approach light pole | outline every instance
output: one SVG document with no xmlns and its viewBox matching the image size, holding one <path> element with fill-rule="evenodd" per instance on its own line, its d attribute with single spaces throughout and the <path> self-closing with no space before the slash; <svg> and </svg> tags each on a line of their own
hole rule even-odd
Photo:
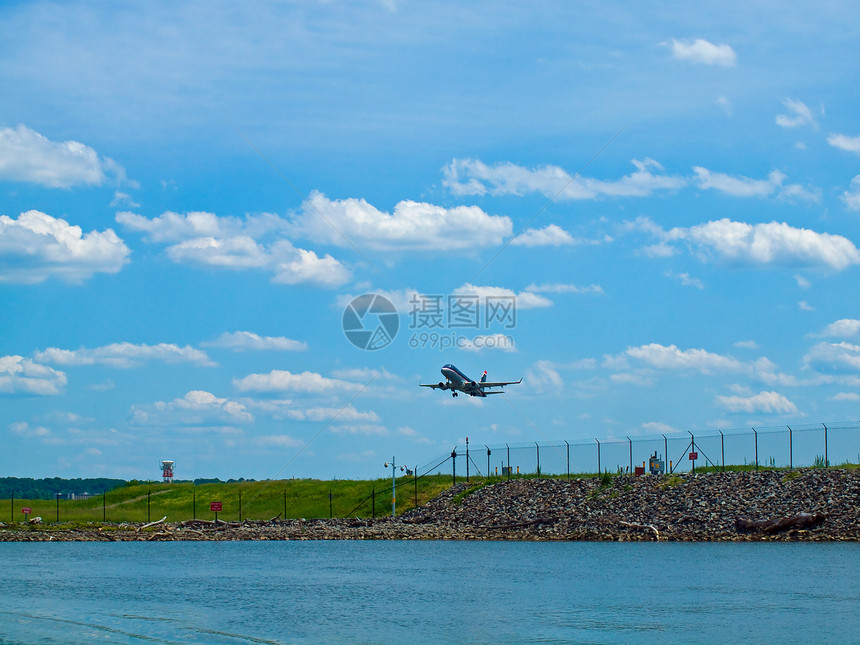
<svg viewBox="0 0 860 645">
<path fill-rule="evenodd" d="M 392 518 L 396 517 L 396 471 L 395 458 L 392 456 L 392 460 L 389 464 L 387 461 L 384 465 L 385 468 L 392 467 Z M 401 465 L 400 469 L 402 472 L 405 468 Z"/>
</svg>

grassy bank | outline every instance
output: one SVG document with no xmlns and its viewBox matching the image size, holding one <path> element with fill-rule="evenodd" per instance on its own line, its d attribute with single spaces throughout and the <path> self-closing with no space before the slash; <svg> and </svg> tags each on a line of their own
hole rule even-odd
<svg viewBox="0 0 860 645">
<path fill-rule="evenodd" d="M 370 517 L 374 514 L 378 517 L 391 513 L 391 480 L 332 480 L 293 479 L 272 481 L 217 483 L 197 485 L 191 483 L 147 483 L 121 487 L 86 500 L 0 500 L 0 522 L 23 522 L 25 517 L 20 509 L 27 507 L 31 509 L 30 518 L 40 517 L 45 522 L 94 522 L 148 522 L 167 516 L 169 521 L 182 521 L 190 519 L 214 519 L 214 513 L 210 512 L 210 502 L 221 501 L 223 510 L 217 516 L 224 520 L 252 519 L 267 520 L 278 516 L 285 518 Z M 425 503 L 451 484 L 450 476 L 425 476 L 416 481 L 410 477 L 400 478 L 397 485 L 397 514 L 414 507 Z"/>
</svg>

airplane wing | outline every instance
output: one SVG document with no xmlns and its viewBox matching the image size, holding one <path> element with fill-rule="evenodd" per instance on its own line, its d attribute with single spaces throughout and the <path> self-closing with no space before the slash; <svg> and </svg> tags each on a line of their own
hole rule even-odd
<svg viewBox="0 0 860 645">
<path fill-rule="evenodd" d="M 481 382 L 477 385 L 482 388 L 489 387 L 502 387 L 508 385 L 514 384 L 518 384 L 522 382 L 522 379 L 514 382 Z"/>
<path fill-rule="evenodd" d="M 419 386 L 424 387 L 430 387 L 434 389 L 437 389 L 441 387 L 443 389 L 447 389 L 447 386 L 443 384 L 427 384 L 419 383 Z"/>
</svg>

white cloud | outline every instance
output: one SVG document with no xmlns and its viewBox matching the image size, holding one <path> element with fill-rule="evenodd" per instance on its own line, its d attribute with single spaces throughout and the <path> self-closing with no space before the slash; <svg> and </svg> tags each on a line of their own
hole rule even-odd
<svg viewBox="0 0 860 645">
<path fill-rule="evenodd" d="M 92 148 L 75 141 L 55 142 L 20 124 L 17 128 L 0 128 L 0 180 L 21 181 L 34 183 L 53 188 L 70 188 L 76 185 L 101 185 L 106 179 L 108 174 L 113 174 L 120 180 L 124 180 L 125 176 L 123 169 L 111 159 L 100 157 Z"/>
<path fill-rule="evenodd" d="M 730 396 L 716 396 L 717 402 L 730 411 L 752 413 L 759 412 L 773 414 L 795 414 L 799 411 L 795 404 L 782 395 L 772 391 L 764 392 L 748 397 L 734 395 Z"/>
<path fill-rule="evenodd" d="M 860 394 L 853 392 L 848 393 L 838 393 L 829 398 L 830 400 L 837 401 L 860 401 Z"/>
<path fill-rule="evenodd" d="M 860 333 L 860 320 L 854 319 L 841 319 L 830 324 L 818 335 L 824 337 L 841 337 L 846 338 L 854 336 Z"/>
<path fill-rule="evenodd" d="M 802 101 L 796 101 L 787 98 L 782 102 L 788 111 L 788 114 L 781 114 L 776 116 L 776 122 L 779 126 L 787 128 L 793 128 L 805 125 L 809 125 L 816 129 L 818 125 L 809 108 Z"/>
<path fill-rule="evenodd" d="M 647 196 L 661 190 L 675 190 L 686 185 L 686 179 L 664 174 L 662 165 L 647 157 L 644 161 L 633 160 L 636 171 L 615 181 L 607 181 L 573 176 L 558 166 L 546 166 L 530 169 L 510 163 L 502 163 L 491 167 L 478 160 L 466 159 L 455 159 L 445 167 L 443 184 L 455 195 L 482 195 L 489 194 L 493 196 L 512 195 L 520 196 L 531 193 L 538 193 L 550 198 L 561 200 L 595 199 L 600 196 Z"/>
<path fill-rule="evenodd" d="M 539 392 L 548 391 L 557 391 L 562 389 L 564 382 L 559 372 L 557 367 L 553 362 L 546 360 L 538 360 L 532 367 L 527 370 L 524 380 L 528 387 Z"/>
<path fill-rule="evenodd" d="M 267 448 L 299 448 L 304 446 L 305 442 L 300 439 L 292 437 L 288 435 L 263 435 L 265 436 L 256 437 L 251 441 L 255 446 Z"/>
<path fill-rule="evenodd" d="M 517 294 L 513 290 L 501 287 L 485 286 L 477 286 L 470 283 L 466 283 L 452 292 L 453 295 L 476 296 L 483 304 L 489 298 L 515 298 L 515 305 L 518 310 L 522 309 L 539 308 L 552 306 L 552 301 L 535 293 L 526 290 Z"/>
<path fill-rule="evenodd" d="M 512 245 L 531 246 L 555 246 L 572 245 L 577 242 L 569 233 L 560 227 L 554 224 L 550 224 L 541 229 L 528 229 L 514 238 L 511 242 Z"/>
<path fill-rule="evenodd" d="M 860 136 L 856 137 L 851 137 L 840 134 L 832 134 L 828 136 L 827 141 L 830 145 L 839 149 L 849 152 L 860 153 Z"/>
<path fill-rule="evenodd" d="M 495 349 L 507 352 L 512 352 L 516 351 L 514 340 L 511 336 L 499 333 L 487 335 L 477 335 L 471 339 L 461 338 L 461 342 L 457 344 L 457 347 L 465 351 L 478 352 L 488 349 Z"/>
<path fill-rule="evenodd" d="M 499 245 L 512 233 L 512 223 L 508 217 L 489 215 L 477 206 L 461 206 L 447 208 L 427 203 L 407 200 L 396 204 L 393 213 L 383 212 L 362 199 L 331 200 L 321 193 L 314 191 L 304 203 L 296 218 L 294 232 L 320 243 L 367 248 L 379 251 L 455 251 Z"/>
<path fill-rule="evenodd" d="M 329 407 L 319 407 L 303 409 L 296 409 L 288 411 L 288 416 L 293 419 L 297 420 L 317 422 L 330 422 L 336 419 L 338 422 L 353 421 L 378 422 L 379 418 L 375 411 L 360 411 L 350 405 L 341 408 Z"/>
<path fill-rule="evenodd" d="M 785 223 L 775 222 L 756 224 L 732 221 L 726 218 L 687 228 L 674 228 L 664 235 L 664 242 L 683 240 L 695 248 L 704 258 L 713 257 L 732 264 L 752 266 L 774 265 L 783 266 L 826 266 L 832 269 L 841 270 L 860 262 L 860 253 L 851 241 L 842 236 L 815 232 L 811 230 L 795 228 Z"/>
<path fill-rule="evenodd" d="M 143 426 L 216 426 L 251 423 L 254 418 L 243 403 L 219 397 L 205 391 L 190 391 L 182 398 L 177 398 L 170 402 L 159 401 L 149 406 L 132 406 L 131 424 Z"/>
<path fill-rule="evenodd" d="M 128 212 L 121 212 L 116 215 L 117 222 L 134 231 L 147 233 L 146 241 L 153 243 L 168 243 L 167 254 L 174 262 L 236 270 L 257 269 L 273 273 L 272 282 L 287 284 L 311 283 L 329 287 L 341 285 L 350 278 L 350 271 L 329 254 L 321 257 L 314 252 L 296 247 L 288 240 L 280 236 L 290 224 L 276 215 L 266 214 L 244 218 L 222 217 L 206 212 L 192 212 L 185 215 L 169 212 L 152 219 Z M 268 242 L 259 241 L 260 238 L 271 238 Z"/>
<path fill-rule="evenodd" d="M 621 354 L 614 356 L 605 356 L 604 365 L 608 367 L 625 369 L 631 364 L 655 369 L 668 370 L 691 370 L 706 374 L 711 374 L 716 372 L 741 371 L 745 369 L 745 364 L 734 358 L 708 352 L 703 349 L 680 350 L 676 345 L 665 346 L 657 343 L 652 343 L 636 347 L 630 347 Z"/>
<path fill-rule="evenodd" d="M 805 365 L 819 372 L 830 373 L 845 373 L 860 372 L 860 346 L 845 342 L 833 343 L 821 342 L 812 347 L 807 353 L 803 360 Z"/>
<path fill-rule="evenodd" d="M 799 288 L 805 289 L 810 287 L 811 283 L 808 279 L 803 276 L 799 275 L 795 275 L 794 277 Z"/>
<path fill-rule="evenodd" d="M 590 293 L 597 294 L 603 294 L 604 292 L 601 286 L 593 284 L 588 286 L 582 287 L 576 285 L 559 283 L 547 283 L 538 285 L 533 283 L 526 287 L 524 291 L 536 293 L 565 293 L 586 294 Z"/>
<path fill-rule="evenodd" d="M 669 278 L 676 280 L 685 286 L 691 286 L 701 290 L 704 289 L 704 284 L 700 279 L 692 277 L 687 273 L 675 274 L 670 271 L 666 271 L 664 275 Z"/>
<path fill-rule="evenodd" d="M 9 427 L 13 433 L 26 438 L 46 439 L 52 435 L 51 431 L 44 426 L 30 427 L 28 423 L 24 422 L 11 423 Z"/>
<path fill-rule="evenodd" d="M 752 179 L 744 176 L 732 176 L 722 173 L 714 172 L 702 167 L 693 167 L 696 176 L 694 182 L 702 189 L 714 189 L 736 197 L 767 197 L 774 194 L 781 199 L 790 199 L 795 198 L 807 201 L 818 201 L 818 196 L 813 190 L 808 190 L 797 184 L 784 185 L 786 175 L 777 170 L 770 171 L 767 179 L 761 180 Z"/>
<path fill-rule="evenodd" d="M 806 301 L 799 301 L 798 304 L 799 309 L 803 311 L 814 311 L 815 309 Z"/>
<path fill-rule="evenodd" d="M 361 389 L 362 385 L 337 379 L 328 378 L 316 373 L 307 371 L 295 374 L 284 370 L 274 370 L 267 374 L 251 374 L 243 378 L 233 380 L 234 387 L 241 391 L 276 392 L 283 392 L 288 391 L 310 393 L 323 393 L 345 391 L 356 391 Z"/>
<path fill-rule="evenodd" d="M 743 349 L 758 349 L 759 347 L 757 342 L 753 340 L 745 340 L 743 341 L 738 341 L 734 343 L 735 347 Z"/>
<path fill-rule="evenodd" d="M 156 360 L 171 363 L 193 363 L 205 366 L 215 366 L 204 351 L 187 346 L 181 347 L 174 344 L 161 343 L 156 345 L 137 344 L 122 342 L 91 349 L 83 348 L 72 350 L 53 348 L 35 352 L 34 357 L 37 361 L 58 365 L 106 365 L 119 368 L 137 367 L 150 360 Z"/>
<path fill-rule="evenodd" d="M 32 210 L 21 214 L 17 220 L 0 215 L 0 283 L 5 282 L 32 284 L 41 282 L 51 277 L 56 277 L 67 282 L 80 283 L 98 273 L 117 273 L 128 260 L 130 250 L 111 228 L 101 232 L 94 231 L 84 234 L 81 228 L 36 210 Z"/>
<path fill-rule="evenodd" d="M 849 189 L 844 192 L 841 196 L 842 200 L 850 210 L 860 210 L 860 175 L 856 175 L 851 181 Z"/>
<path fill-rule="evenodd" d="M 736 65 L 737 57 L 732 47 L 727 44 L 721 44 L 717 45 L 703 39 L 697 39 L 691 42 L 672 39 L 672 53 L 675 58 L 681 60 L 687 60 L 694 63 L 727 67 L 732 67 Z"/>
<path fill-rule="evenodd" d="M 236 351 L 252 350 L 257 351 L 302 351 L 307 349 L 307 343 L 283 337 L 263 337 L 255 333 L 246 331 L 238 331 L 231 333 L 225 332 L 214 341 L 202 343 L 203 346 L 229 349 Z"/>
<path fill-rule="evenodd" d="M 29 359 L 16 355 L 0 357 L 0 393 L 7 394 L 41 395 L 46 396 L 61 394 L 63 389 L 67 383 L 67 378 L 65 374 L 50 367 L 36 363 Z"/>
</svg>

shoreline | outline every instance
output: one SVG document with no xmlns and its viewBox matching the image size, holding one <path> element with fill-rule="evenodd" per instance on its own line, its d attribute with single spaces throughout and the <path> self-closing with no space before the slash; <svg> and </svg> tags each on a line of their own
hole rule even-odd
<svg viewBox="0 0 860 645">
<path fill-rule="evenodd" d="M 181 522 L 158 521 L 148 525 L 99 523 L 67 526 L 60 524 L 0 525 L 0 542 L 61 541 L 182 541 L 327 540 L 478 540 L 561 541 L 683 541 L 724 542 L 777 541 L 860 541 L 860 469 L 805 469 L 792 471 L 692 474 L 635 477 L 627 475 L 570 480 L 544 479 L 516 479 L 488 485 L 459 483 L 424 505 L 393 518 L 282 519 L 231 522 L 196 520 Z"/>
</svg>

